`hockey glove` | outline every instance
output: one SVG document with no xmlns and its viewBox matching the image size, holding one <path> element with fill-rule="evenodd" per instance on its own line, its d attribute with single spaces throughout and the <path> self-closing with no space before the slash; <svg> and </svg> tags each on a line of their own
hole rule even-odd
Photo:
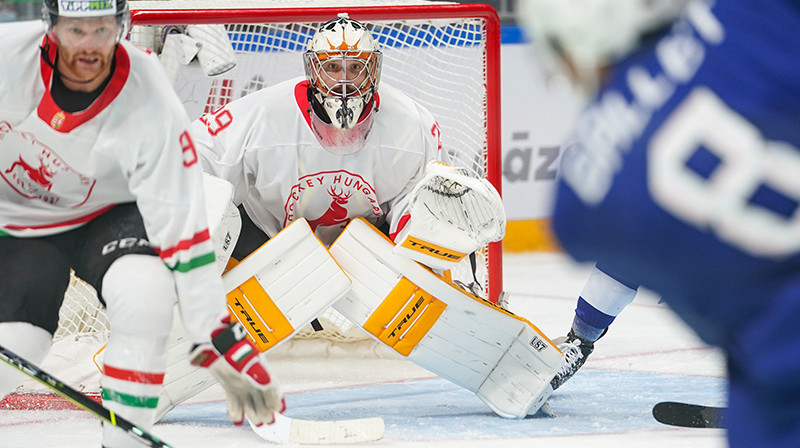
<svg viewBox="0 0 800 448">
<path fill-rule="evenodd" d="M 489 243 L 502 239 L 505 233 L 506 217 L 501 198 L 497 190 L 488 180 L 471 175 L 466 169 L 455 167 L 433 160 L 426 165 L 425 175 L 410 193 L 410 219 L 395 239 L 394 253 L 405 256 L 435 269 L 445 270 L 454 268 L 466 255 L 479 249 Z"/>
<path fill-rule="evenodd" d="M 229 418 L 236 425 L 242 424 L 245 416 L 256 426 L 266 423 L 270 424 L 274 422 L 274 411 L 282 413 L 285 409 L 285 404 L 277 382 L 271 379 L 266 361 L 251 341 L 247 339 L 245 329 L 238 323 L 230 323 L 229 318 L 224 321 L 222 326 L 212 332 L 212 342 L 195 346 L 190 356 L 190 362 L 194 365 L 209 368 L 226 392 Z"/>
</svg>

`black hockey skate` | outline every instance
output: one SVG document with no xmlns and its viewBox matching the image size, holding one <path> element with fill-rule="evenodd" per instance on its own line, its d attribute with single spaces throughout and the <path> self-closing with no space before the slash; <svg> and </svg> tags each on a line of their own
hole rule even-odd
<svg viewBox="0 0 800 448">
<path fill-rule="evenodd" d="M 588 341 L 577 336 L 571 329 L 566 337 L 557 338 L 553 341 L 565 357 L 565 361 L 560 370 L 551 381 L 551 386 L 553 390 L 557 389 L 573 376 L 583 365 L 588 357 L 594 351 L 594 342 Z"/>
</svg>

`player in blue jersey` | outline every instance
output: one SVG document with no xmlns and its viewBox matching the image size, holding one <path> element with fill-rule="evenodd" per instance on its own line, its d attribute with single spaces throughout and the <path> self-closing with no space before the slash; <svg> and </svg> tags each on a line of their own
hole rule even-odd
<svg viewBox="0 0 800 448">
<path fill-rule="evenodd" d="M 579 261 L 595 260 L 605 268 L 656 291 L 706 342 L 720 346 L 726 354 L 729 380 L 728 439 L 731 447 L 800 447 L 800 247 L 800 58 L 796 57 L 800 42 L 800 4 L 795 0 L 701 0 L 688 2 L 680 16 L 662 32 L 653 33 L 675 6 L 671 1 L 617 0 L 585 2 L 590 6 L 561 8 L 565 1 L 525 0 L 525 8 L 539 42 L 557 51 L 569 75 L 584 86 L 601 86 L 577 122 L 562 162 L 553 218 L 554 231 L 565 249 Z"/>
</svg>

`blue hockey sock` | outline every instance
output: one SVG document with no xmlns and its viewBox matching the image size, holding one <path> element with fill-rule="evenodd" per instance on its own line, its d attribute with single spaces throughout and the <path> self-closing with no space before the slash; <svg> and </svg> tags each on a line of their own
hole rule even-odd
<svg viewBox="0 0 800 448">
<path fill-rule="evenodd" d="M 597 340 L 614 320 L 615 316 L 608 315 L 598 310 L 581 297 L 579 297 L 575 312 L 575 317 L 572 324 L 572 331 L 580 338 L 593 342 Z"/>
</svg>

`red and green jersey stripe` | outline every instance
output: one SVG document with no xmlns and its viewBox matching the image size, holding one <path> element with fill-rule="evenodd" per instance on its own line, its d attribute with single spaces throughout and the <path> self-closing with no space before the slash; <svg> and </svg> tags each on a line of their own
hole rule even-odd
<svg viewBox="0 0 800 448">
<path fill-rule="evenodd" d="M 159 399 L 158 396 L 152 396 L 136 395 L 120 392 L 107 388 L 103 388 L 102 393 L 102 399 L 105 401 L 111 401 L 119 403 L 126 406 L 152 409 L 156 408 Z"/>
<path fill-rule="evenodd" d="M 116 367 L 105 364 L 103 371 L 104 376 L 117 381 L 105 382 L 102 392 L 103 401 L 112 401 L 123 405 L 132 407 L 153 409 L 157 406 L 158 400 L 157 392 L 163 382 L 164 372 L 147 372 Z"/>
<path fill-rule="evenodd" d="M 189 239 L 182 240 L 177 244 L 168 248 L 160 248 L 154 247 L 154 249 L 169 267 L 173 270 L 181 272 L 187 272 L 193 269 L 209 264 L 214 263 L 216 258 L 213 250 L 205 252 L 199 255 L 194 256 L 185 261 L 181 259 L 187 258 L 192 251 L 197 251 L 201 245 L 205 245 L 210 242 L 210 232 L 206 229 L 198 232 Z"/>
</svg>

